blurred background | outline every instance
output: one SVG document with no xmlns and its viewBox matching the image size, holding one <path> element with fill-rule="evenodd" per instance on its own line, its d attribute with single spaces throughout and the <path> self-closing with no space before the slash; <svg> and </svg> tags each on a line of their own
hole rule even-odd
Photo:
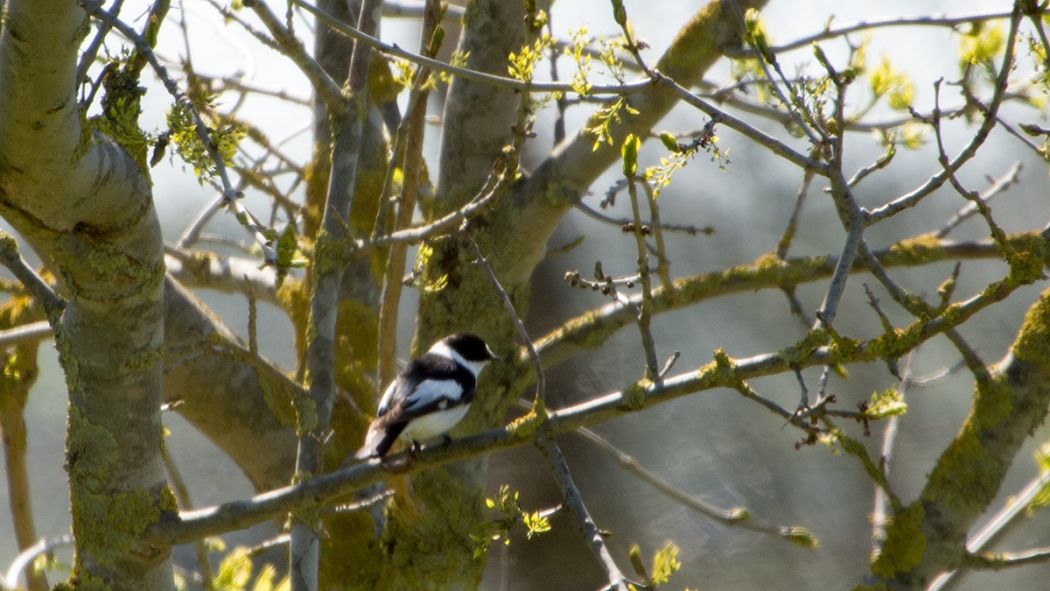
<svg viewBox="0 0 1050 591">
<path fill-rule="evenodd" d="M 796 546 L 778 537 L 720 525 L 661 495 L 576 435 L 560 439 L 577 482 L 598 525 L 610 531 L 609 546 L 626 572 L 628 547 L 637 543 L 647 558 L 669 539 L 678 544 L 683 567 L 667 588 L 735 589 L 847 589 L 858 583 L 870 559 L 873 486 L 857 461 L 819 446 L 794 447 L 801 434 L 734 391 L 713 389 L 596 426 L 595 430 L 662 478 L 710 505 L 749 508 L 756 523 L 809 527 L 822 542 L 816 550 Z M 731 161 L 723 171 L 699 155 L 659 197 L 664 221 L 714 227 L 710 236 L 667 234 L 672 276 L 683 277 L 745 263 L 774 249 L 794 205 L 801 175 L 797 169 L 726 129 L 715 130 Z M 712 300 L 656 317 L 653 326 L 660 358 L 682 353 L 673 374 L 706 364 L 719 346 L 733 357 L 747 357 L 788 346 L 806 333 L 779 290 L 768 290 Z M 550 242 L 551 249 L 585 237 L 579 248 L 547 258 L 536 274 L 527 323 L 536 338 L 571 317 L 610 301 L 599 294 L 570 287 L 562 278 L 571 269 L 588 275 L 598 259 L 608 274 L 631 274 L 635 257 L 633 237 L 574 210 Z M 158 53 L 173 61 L 189 51 L 199 72 L 237 78 L 308 100 L 309 84 L 287 60 L 254 42 L 202 1 L 173 4 L 170 18 L 188 22 L 188 41 L 175 25 L 163 28 Z M 552 517 L 553 531 L 530 540 L 516 535 L 509 546 L 492 546 L 482 588 L 489 591 L 596 589 L 605 578 L 568 514 Z M 66 395 L 54 348 L 41 346 L 41 374 L 26 411 L 36 530 L 45 537 L 69 533 L 68 501 L 62 464 Z M 901 423 L 890 481 L 906 503 L 919 493 L 929 470 L 966 415 L 974 387 L 968 374 L 961 372 L 908 392 L 909 411 Z M 997 128 L 981 153 L 958 175 L 968 187 L 979 189 L 1020 161 L 1022 182 L 992 204 L 996 220 L 1008 231 L 1040 229 L 1050 217 L 1045 162 Z M 774 43 L 821 31 L 833 15 L 835 25 L 876 18 L 1010 10 L 1010 2 L 900 0 L 877 3 L 773 0 L 761 16 Z M 958 77 L 958 36 L 943 28 L 900 27 L 873 31 L 866 53 L 871 68 L 885 55 L 912 80 L 917 110 L 932 109 L 934 80 Z M 547 376 L 549 405 L 558 407 L 625 387 L 644 373 L 639 332 L 630 325 L 601 347 L 558 367 Z M 174 413 L 165 413 L 168 446 L 199 507 L 252 495 L 252 489 L 237 467 Z M 521 492 L 521 506 L 531 511 L 556 505 L 561 498 L 542 458 L 532 447 L 494 454 L 489 461 L 492 493 L 503 483 Z M 155 195 L 166 237 L 173 241 L 214 195 L 179 164 L 166 159 L 153 170 Z M 988 364 L 1004 356 L 1028 308 L 1044 286 L 1027 286 L 963 326 L 961 332 Z M 309 157 L 311 112 L 307 106 L 253 95 L 240 110 L 300 163 Z M 891 168 L 875 175 L 856 193 L 864 205 L 881 204 L 917 186 L 938 170 L 935 147 L 929 142 L 898 155 Z M 682 25 L 704 2 L 668 0 L 624 1 L 638 36 L 651 46 L 646 55 L 653 63 Z M 819 179 L 811 189 L 791 255 L 838 254 L 845 234 Z M 872 228 L 865 236 L 876 249 L 906 237 L 937 230 L 964 202 L 946 187 L 911 211 Z M 607 2 L 562 1 L 552 8 L 552 25 L 559 37 L 585 25 L 593 36 L 618 33 Z M 829 388 L 845 410 L 897 382 L 882 363 L 851 366 L 849 380 L 833 378 Z M 281 311 L 259 302 L 259 351 L 287 371 L 293 368 L 292 327 Z M 862 291 L 868 276 L 853 276 L 835 324 L 841 334 L 868 339 L 882 330 Z M 968 576 L 958 589 L 1043 589 L 1050 565 Z M 1031 452 L 1047 439 L 1046 427 L 1037 431 L 1015 461 L 995 506 L 999 507 L 1037 472 Z M 1010 532 L 997 549 L 1017 550 L 1050 544 L 1050 519 L 1043 511 Z M 958 354 L 940 337 L 923 346 L 910 362 L 913 375 L 924 376 L 955 365 Z M 199 294 L 238 335 L 246 336 L 248 313 L 244 297 L 200 290 Z M 951 273 L 952 262 L 890 272 L 903 286 L 928 296 Z M 965 262 L 954 299 L 965 299 L 1004 274 L 1005 264 L 994 262 Z M 796 407 L 800 389 L 793 374 L 754 380 L 753 388 L 787 408 Z M 847 172 L 868 165 L 883 152 L 876 138 L 856 132 L 848 140 Z M 552 148 L 553 112 L 541 112 L 523 164 L 532 167 Z M 392 17 L 383 21 L 382 39 L 412 48 L 418 46 L 418 23 Z M 170 101 L 150 76 L 143 127 L 161 127 Z M 0 568 L 16 556 L 5 487 L 0 487 Z M 707 118 L 681 105 L 658 128 L 682 133 L 701 129 Z M 411 340 L 415 293 L 405 292 L 400 342 L 402 359 Z M 247 240 L 236 221 L 221 213 L 206 228 L 207 233 Z M 800 285 L 798 296 L 809 314 L 818 308 L 827 282 Z M 227 544 L 255 544 L 276 532 L 272 525 L 226 536 Z M 595 184 L 585 201 L 594 209 L 620 174 L 617 166 Z M 1018 103 L 1003 107 L 1007 118 L 1041 122 L 1047 113 Z M 956 239 L 987 238 L 987 227 L 976 217 L 954 232 Z M 801 66 L 814 66 L 810 50 L 780 56 L 789 75 Z M 971 131 L 959 120 L 946 127 L 948 148 L 957 150 Z M 570 133 L 584 123 L 591 107 L 570 108 L 565 124 Z M 723 60 L 706 78 L 717 84 L 732 82 L 729 61 Z M 424 156 L 436 162 L 440 127 L 430 127 Z M 877 457 L 884 424 L 875 424 L 864 442 Z M 122 12 L 126 21 L 145 13 L 144 2 L 128 2 Z M 631 214 L 626 196 L 604 212 L 618 218 Z M 748 120 L 779 137 L 789 137 L 779 125 L 752 117 Z M 884 296 L 883 309 L 900 325 L 909 319 Z M 845 59 L 844 43 L 821 44 L 834 61 Z M 266 197 L 249 193 L 245 204 L 258 211 L 268 210 Z M 180 547 L 176 562 L 193 569 L 193 551 Z M 656 164 L 662 149 L 646 149 L 639 164 Z M 297 30 L 309 48 L 311 25 L 300 20 Z M 900 117 L 879 104 L 868 117 Z M 820 378 L 818 368 L 803 373 L 812 389 Z M 842 423 L 852 436 L 863 437 L 860 425 Z M 562 59 L 562 79 L 571 77 L 571 61 Z M 432 98 L 430 113 L 441 114 L 440 99 Z M 946 107 L 961 102 L 956 96 L 944 97 Z"/>
</svg>

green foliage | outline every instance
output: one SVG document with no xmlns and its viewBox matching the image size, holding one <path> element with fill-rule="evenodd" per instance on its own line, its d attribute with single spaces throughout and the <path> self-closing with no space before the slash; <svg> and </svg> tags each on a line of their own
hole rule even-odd
<svg viewBox="0 0 1050 591">
<path fill-rule="evenodd" d="M 667 541 L 663 547 L 654 554 L 652 565 L 652 583 L 657 584 L 662 584 L 668 582 L 669 578 L 682 567 L 681 563 L 678 559 L 679 547 L 671 541 Z"/>
<path fill-rule="evenodd" d="M 769 50 L 769 39 L 763 23 L 761 19 L 761 13 L 757 10 L 753 8 L 749 8 L 745 15 L 745 41 L 754 48 L 768 62 L 773 63 L 774 57 Z"/>
<path fill-rule="evenodd" d="M 201 183 L 217 174 L 216 164 L 208 145 L 202 141 L 189 106 L 182 103 L 176 103 L 167 115 L 167 121 L 170 131 L 170 142 L 174 144 L 181 159 L 192 166 L 195 174 Z M 245 128 L 235 124 L 228 124 L 216 129 L 207 129 L 213 147 L 226 165 L 231 162 L 240 141 L 246 134 Z M 215 97 L 208 97 L 205 102 L 211 103 Z"/>
<path fill-rule="evenodd" d="M 961 36 L 959 51 L 959 59 L 960 67 L 964 70 L 973 65 L 991 65 L 993 60 L 1002 52 L 1005 46 L 1005 41 L 1002 27 L 997 25 L 993 26 L 977 21 L 971 27 L 970 31 Z"/>
<path fill-rule="evenodd" d="M 634 543 L 629 550 L 629 555 L 632 566 L 638 576 L 642 577 L 645 581 L 644 588 L 654 590 L 658 586 L 667 583 L 672 575 L 679 571 L 682 565 L 678 558 L 679 548 L 673 541 L 667 541 L 660 549 L 655 552 L 652 559 L 651 568 L 647 569 L 642 560 L 640 547 Z M 633 585 L 628 586 L 633 589 L 638 589 Z"/>
<path fill-rule="evenodd" d="M 621 154 L 623 162 L 623 173 L 625 177 L 633 179 L 636 175 L 638 154 L 641 145 L 641 141 L 633 132 L 626 137 L 621 147 Z"/>
<path fill-rule="evenodd" d="M 588 78 L 592 65 L 592 57 L 584 51 L 589 44 L 586 27 L 581 27 L 571 33 L 571 44 L 565 50 L 566 54 L 571 56 L 576 66 L 576 70 L 570 82 L 574 91 L 581 96 L 589 94 L 591 87 Z"/>
<path fill-rule="evenodd" d="M 212 584 L 213 591 L 286 591 L 290 590 L 290 582 L 287 576 L 275 583 L 276 569 L 272 564 L 266 564 L 260 569 L 254 579 L 254 584 L 248 587 L 253 577 L 253 569 L 249 549 L 239 546 L 223 558 L 215 574 Z"/>
<path fill-rule="evenodd" d="M 143 172 L 146 173 L 146 155 L 151 144 L 156 141 L 156 136 L 141 129 L 138 121 L 141 114 L 141 98 L 146 90 L 139 85 L 137 74 L 131 64 L 134 58 L 131 52 L 125 51 L 106 65 L 103 83 L 105 93 L 101 101 L 102 113 L 98 116 L 91 119 L 90 126 L 124 147 Z"/>
<path fill-rule="evenodd" d="M 885 96 L 890 107 L 899 111 L 907 111 L 914 99 L 914 88 L 912 83 L 906 75 L 894 69 L 888 57 L 884 55 L 879 66 L 871 71 L 868 78 L 871 91 L 876 101 Z"/>
<path fill-rule="evenodd" d="M 550 531 L 551 527 L 549 521 L 550 512 L 533 511 L 529 512 L 522 509 L 519 503 L 519 491 L 511 491 L 508 485 L 504 484 L 500 488 L 495 498 L 485 498 L 485 507 L 498 513 L 498 517 L 489 521 L 482 522 L 480 532 L 470 535 L 475 545 L 474 558 L 479 559 L 485 556 L 489 547 L 492 542 L 501 541 L 506 545 L 510 545 L 510 534 L 519 523 L 525 527 L 527 539 L 531 539 L 535 536 Z"/>
<path fill-rule="evenodd" d="M 281 233 L 276 245 L 277 263 L 277 286 L 280 287 L 287 274 L 287 270 L 291 268 L 302 268 L 306 266 L 307 260 L 305 256 L 299 248 L 296 232 L 294 224 L 289 223 Z"/>
<path fill-rule="evenodd" d="M 639 112 L 632 108 L 624 96 L 618 96 L 616 100 L 608 104 L 593 115 L 585 131 L 596 137 L 592 150 L 596 151 L 603 143 L 614 146 L 614 139 L 611 132 L 612 126 L 622 122 L 621 114 L 625 113 L 636 116 Z"/>
<path fill-rule="evenodd" d="M 433 246 L 429 243 L 424 242 L 420 245 L 417 251 L 416 259 L 412 275 L 418 278 L 426 277 L 426 271 L 430 266 L 430 262 L 434 252 Z M 428 278 L 427 280 L 417 279 L 416 286 L 422 293 L 430 294 L 439 292 L 447 286 L 448 274 L 443 274 L 435 278 Z"/>
<path fill-rule="evenodd" d="M 1039 490 L 1026 508 L 1026 514 L 1030 516 L 1050 504 L 1050 442 L 1047 442 L 1034 452 L 1034 455 L 1039 471 L 1043 483 Z"/>
<path fill-rule="evenodd" d="M 535 65 L 541 61 L 554 42 L 553 38 L 547 34 L 542 34 L 531 44 L 526 44 L 517 52 L 511 52 L 508 57 L 508 73 L 514 78 L 526 82 L 532 82 Z"/>
<path fill-rule="evenodd" d="M 669 185 L 674 174 L 685 167 L 701 150 L 710 155 L 710 161 L 717 164 L 720 170 L 724 170 L 730 163 L 728 151 L 721 150 L 718 146 L 718 138 L 714 133 L 714 128 L 712 124 L 708 124 L 690 143 L 679 143 L 674 135 L 669 132 L 662 132 L 658 136 L 662 144 L 672 153 L 668 156 L 661 158 L 659 164 L 646 168 L 642 177 L 651 184 L 655 196 L 659 196 L 661 190 Z"/>
<path fill-rule="evenodd" d="M 907 404 L 903 399 L 901 392 L 896 389 L 891 387 L 881 392 L 874 392 L 863 410 L 864 417 L 870 420 L 879 420 L 894 416 L 901 416 L 907 412 Z"/>
</svg>

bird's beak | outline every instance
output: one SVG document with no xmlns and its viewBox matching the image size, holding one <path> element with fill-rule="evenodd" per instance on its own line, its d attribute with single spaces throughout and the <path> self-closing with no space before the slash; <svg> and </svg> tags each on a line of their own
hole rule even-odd
<svg viewBox="0 0 1050 591">
<path fill-rule="evenodd" d="M 499 361 L 503 360 L 496 354 L 490 348 L 486 346 L 486 349 L 489 356 L 489 360 L 492 361 Z"/>
</svg>

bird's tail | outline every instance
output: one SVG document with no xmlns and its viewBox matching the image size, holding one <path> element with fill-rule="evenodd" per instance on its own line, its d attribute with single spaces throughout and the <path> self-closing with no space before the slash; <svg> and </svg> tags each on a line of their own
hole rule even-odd
<svg viewBox="0 0 1050 591">
<path fill-rule="evenodd" d="M 355 453 L 353 457 L 354 461 L 361 461 L 376 457 L 383 458 L 396 441 L 400 433 L 401 429 L 369 429 L 364 444 Z"/>
</svg>

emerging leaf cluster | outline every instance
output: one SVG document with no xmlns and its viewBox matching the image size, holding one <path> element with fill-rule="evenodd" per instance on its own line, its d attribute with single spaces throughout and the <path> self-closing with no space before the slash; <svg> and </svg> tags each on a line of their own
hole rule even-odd
<svg viewBox="0 0 1050 591">
<path fill-rule="evenodd" d="M 709 154 L 711 162 L 716 163 L 723 171 L 730 163 L 728 151 L 721 150 L 718 146 L 718 137 L 713 133 L 713 129 L 705 128 L 697 137 L 688 143 L 680 143 L 676 137 L 669 132 L 662 132 L 658 137 L 662 143 L 671 153 L 667 156 L 661 157 L 659 164 L 645 168 L 642 178 L 651 184 L 654 196 L 658 196 L 662 189 L 669 185 L 674 174 L 685 167 L 699 152 L 703 151 Z"/>
<path fill-rule="evenodd" d="M 632 545 L 629 551 L 629 555 L 632 566 L 636 573 L 645 580 L 645 589 L 656 590 L 658 585 L 666 584 L 672 575 L 681 569 L 682 565 L 678 558 L 679 548 L 673 541 L 667 541 L 661 548 L 654 553 L 650 568 L 646 568 L 641 557 L 641 550 L 637 544 Z M 638 590 L 637 586 L 632 584 L 628 587 L 634 591 Z"/>
<path fill-rule="evenodd" d="M 1043 483 L 1039 490 L 1026 508 L 1026 514 L 1030 516 L 1037 511 L 1050 505 L 1050 442 L 1047 442 L 1034 452 L 1034 455 L 1039 471 Z"/>
<path fill-rule="evenodd" d="M 601 109 L 591 117 L 589 124 L 584 130 L 595 136 L 595 141 L 591 149 L 595 151 L 603 144 L 614 145 L 614 139 L 611 132 L 612 126 L 622 122 L 622 114 L 637 115 L 639 112 L 628 104 L 626 97 L 621 96 Z"/>
<path fill-rule="evenodd" d="M 592 56 L 584 51 L 589 43 L 587 27 L 581 27 L 571 33 L 571 45 L 564 50 L 567 55 L 571 56 L 576 66 L 576 70 L 570 82 L 574 91 L 581 96 L 585 96 L 590 93 L 591 85 L 588 79 L 592 65 Z"/>
<path fill-rule="evenodd" d="M 869 75 L 869 82 L 871 91 L 876 101 L 885 96 L 887 97 L 889 106 L 895 110 L 902 111 L 907 111 L 914 99 L 914 88 L 912 83 L 906 75 L 894 69 L 888 57 L 884 55 L 879 65 Z"/>
<path fill-rule="evenodd" d="M 511 491 L 508 485 L 504 484 L 500 488 L 495 498 L 485 498 L 485 504 L 488 509 L 498 513 L 498 518 L 482 523 L 479 533 L 470 535 L 475 544 L 474 555 L 476 559 L 484 557 L 487 552 L 489 546 L 492 542 L 501 541 L 506 545 L 510 545 L 510 533 L 519 523 L 526 528 L 526 537 L 531 540 L 535 535 L 548 532 L 551 528 L 548 515 L 538 511 L 530 512 L 523 510 L 519 505 L 519 491 Z"/>
<path fill-rule="evenodd" d="M 545 54 L 555 42 L 549 34 L 542 34 L 531 44 L 526 44 L 517 52 L 511 52 L 508 57 L 508 73 L 514 78 L 526 82 L 532 82 L 536 64 L 543 60 Z"/>
<path fill-rule="evenodd" d="M 170 141 L 174 144 L 181 159 L 193 167 L 194 173 L 200 182 L 214 177 L 217 173 L 216 163 L 209 148 L 200 137 L 193 115 L 189 107 L 181 103 L 177 103 L 168 113 L 167 121 L 170 131 Z M 246 132 L 240 125 L 228 124 L 216 129 L 208 129 L 212 145 L 225 164 L 231 163 L 241 139 L 245 138 Z M 209 103 L 214 99 L 207 99 Z"/>
<path fill-rule="evenodd" d="M 211 590 L 216 591 L 290 591 L 290 579 L 286 576 L 277 581 L 277 572 L 273 564 L 265 564 L 257 573 L 253 573 L 253 566 L 249 549 L 245 547 L 237 547 L 223 558 L 211 582 Z M 225 551 L 226 545 L 218 539 L 209 541 L 210 549 L 217 551 Z M 182 589 L 186 587 L 185 582 L 177 574 L 176 581 L 177 588 Z"/>
<path fill-rule="evenodd" d="M 903 401 L 903 396 L 899 390 L 891 387 L 881 392 L 877 392 L 873 393 L 869 401 L 864 408 L 863 413 L 865 417 L 870 420 L 879 420 L 895 416 L 899 416 L 907 413 L 907 403 Z"/>
<path fill-rule="evenodd" d="M 413 277 L 427 277 L 426 272 L 434 252 L 433 246 L 428 243 L 424 243 L 419 246 L 417 253 L 415 264 L 413 268 Z M 443 274 L 436 278 L 429 279 L 424 281 L 420 280 L 416 282 L 416 286 L 421 292 L 430 294 L 438 292 L 444 289 L 447 285 L 448 274 Z"/>
<path fill-rule="evenodd" d="M 961 69 L 965 70 L 970 66 L 985 65 L 993 68 L 993 60 L 1003 51 L 1005 44 L 1004 34 L 1001 26 L 991 25 L 978 21 L 973 24 L 968 32 L 963 34 L 960 41 L 959 54 L 959 61 Z"/>
</svg>

